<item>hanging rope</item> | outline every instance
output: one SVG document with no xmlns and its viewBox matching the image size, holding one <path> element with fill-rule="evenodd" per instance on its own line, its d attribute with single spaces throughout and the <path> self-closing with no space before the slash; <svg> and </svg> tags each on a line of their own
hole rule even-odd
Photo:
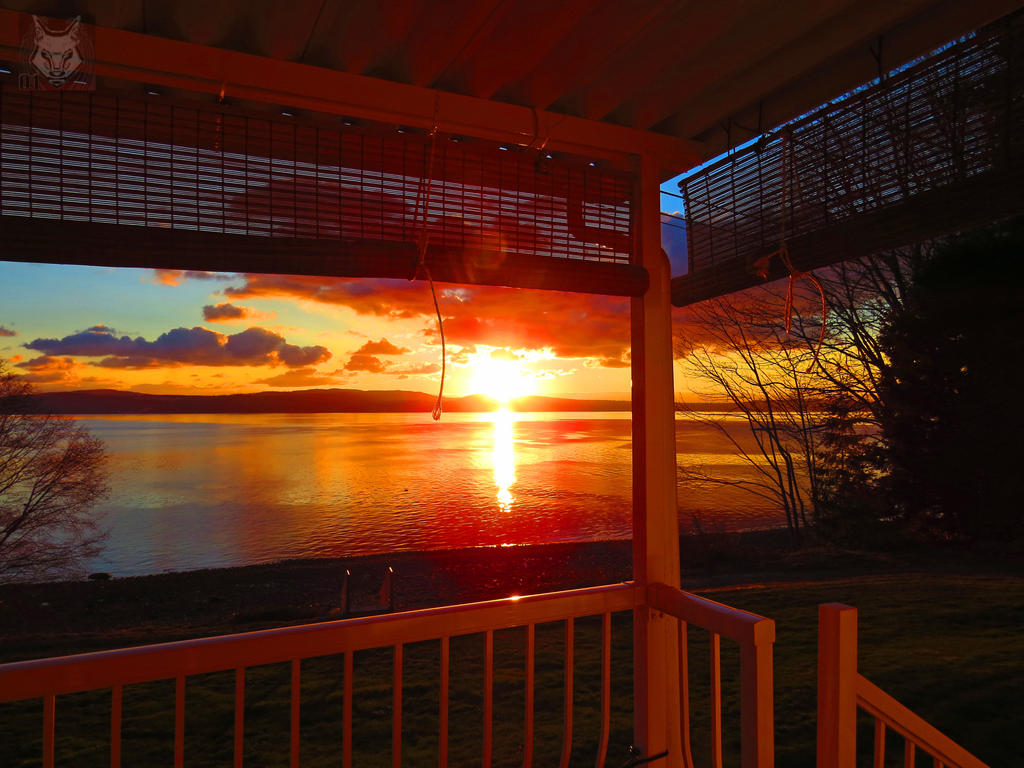
<svg viewBox="0 0 1024 768">
<path fill-rule="evenodd" d="M 791 133 L 787 131 L 782 136 L 782 183 L 780 207 L 780 231 L 778 248 L 755 265 L 762 276 L 767 279 L 771 259 L 777 256 L 789 274 L 784 313 L 784 325 L 787 334 L 791 334 L 794 297 L 794 286 L 798 280 L 805 279 L 817 289 L 821 298 L 822 314 L 818 340 L 815 346 L 811 363 L 808 368 L 808 372 L 816 367 L 824 341 L 828 308 L 827 298 L 821 283 L 814 274 L 797 270 L 790 259 L 786 237 L 787 207 L 792 205 L 789 199 L 791 152 Z"/>
<path fill-rule="evenodd" d="M 782 246 L 778 253 L 783 264 L 790 273 L 785 304 L 785 329 L 787 334 L 791 333 L 794 289 L 795 282 L 802 278 L 807 280 L 818 289 L 821 300 L 821 321 L 818 340 L 815 346 L 812 360 L 807 369 L 808 373 L 816 367 L 824 341 L 828 308 L 827 299 L 822 285 L 816 276 L 810 273 L 797 270 L 793 265 L 789 257 L 788 248 Z"/>
<path fill-rule="evenodd" d="M 436 403 L 431 413 L 433 420 L 439 421 L 442 413 L 443 393 L 446 374 L 446 343 L 443 324 L 435 287 L 429 268 L 425 261 L 427 249 L 429 244 L 428 215 L 432 186 L 432 180 L 438 130 L 439 91 L 435 96 L 433 122 L 433 126 L 429 134 L 431 138 L 428 160 L 427 173 L 421 179 L 417 193 L 416 212 L 421 221 L 421 227 L 418 239 L 417 252 L 417 261 L 409 281 L 414 280 L 422 270 L 428 281 L 435 310 L 442 349 L 442 357 L 441 378 Z M 420 208 L 421 200 L 423 204 Z"/>
</svg>

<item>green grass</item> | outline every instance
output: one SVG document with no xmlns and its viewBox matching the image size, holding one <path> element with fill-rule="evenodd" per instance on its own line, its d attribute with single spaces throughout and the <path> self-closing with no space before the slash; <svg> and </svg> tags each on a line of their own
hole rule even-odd
<svg viewBox="0 0 1024 768">
<path fill-rule="evenodd" d="M 778 627 L 775 658 L 777 766 L 814 766 L 817 604 L 841 601 L 860 608 L 860 671 L 992 766 L 1015 766 L 1020 758 L 1016 731 L 1024 716 L 1019 690 L 1024 677 L 1020 632 L 1024 624 L 1024 579 L 1009 576 L 985 577 L 901 574 L 840 581 L 737 589 L 708 593 L 712 599 L 774 618 Z M 353 765 L 370 767 L 391 765 L 392 650 L 379 649 L 355 655 Z M 329 656 L 302 662 L 302 766 L 338 766 L 341 760 L 343 657 Z M 246 766 L 282 766 L 288 764 L 290 672 L 288 663 L 249 669 L 246 678 Z M 438 641 L 408 645 L 404 650 L 402 751 L 405 766 L 435 766 L 438 743 Z M 188 678 L 185 764 L 192 766 L 227 766 L 232 761 L 234 677 L 231 672 Z M 454 638 L 451 644 L 450 764 L 454 766 L 478 766 L 483 734 L 483 635 Z M 123 762 L 124 766 L 169 765 L 173 754 L 173 680 L 125 688 Z M 494 766 L 520 765 L 522 756 L 525 632 L 521 629 L 495 633 Z M 59 697 L 57 704 L 57 765 L 79 768 L 108 765 L 109 695 L 109 691 Z M 564 641 L 563 623 L 537 626 L 535 766 L 556 765 L 561 750 Z M 587 619 L 576 621 L 573 765 L 592 765 L 600 718 L 600 619 Z M 615 767 L 628 760 L 632 712 L 631 616 L 616 615 L 613 634 L 613 721 L 608 764 Z M 40 766 L 42 716 L 40 701 L 0 705 L 0 766 Z M 700 765 L 708 756 L 708 633 L 689 628 L 694 755 Z M 723 641 L 726 765 L 739 765 L 738 648 Z M 862 763 L 871 757 L 868 741 L 862 741 Z M 893 736 L 890 746 L 894 762 L 901 743 Z"/>
</svg>

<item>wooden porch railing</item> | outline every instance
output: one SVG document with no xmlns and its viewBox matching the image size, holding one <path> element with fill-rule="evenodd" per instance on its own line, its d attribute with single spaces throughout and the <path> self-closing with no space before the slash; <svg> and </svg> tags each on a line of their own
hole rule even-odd
<svg viewBox="0 0 1024 768">
<path fill-rule="evenodd" d="M 174 766 L 186 764 L 185 745 L 186 678 L 193 675 L 234 670 L 234 767 L 243 766 L 246 668 L 275 663 L 290 662 L 290 766 L 300 765 L 300 692 L 303 659 L 342 653 L 344 669 L 341 756 L 345 768 L 352 766 L 353 656 L 357 650 L 393 648 L 392 765 L 402 765 L 402 688 L 403 646 L 425 640 L 440 640 L 438 765 L 448 765 L 450 641 L 454 636 L 484 634 L 482 767 L 491 765 L 493 747 L 494 631 L 517 627 L 526 628 L 523 764 L 527 768 L 533 763 L 535 626 L 544 622 L 565 621 L 563 748 L 559 765 L 568 767 L 572 754 L 573 731 L 574 619 L 601 615 L 601 714 L 595 766 L 605 766 L 609 744 L 611 691 L 611 615 L 649 602 L 656 609 L 709 630 L 716 640 L 720 634 L 738 641 L 741 647 L 743 768 L 769 768 L 772 763 L 771 643 L 775 630 L 769 621 L 660 584 L 643 591 L 629 583 L 246 633 L 0 665 L 0 702 L 41 698 L 43 706 L 42 765 L 47 768 L 54 766 L 57 697 L 83 691 L 111 690 L 109 744 L 110 766 L 117 768 L 122 764 L 122 716 L 125 686 L 162 679 L 175 679 L 174 718 Z M 721 766 L 721 704 L 720 665 L 715 642 L 712 660 L 713 690 L 715 766 Z M 682 669 L 682 713 L 686 752 L 661 765 L 690 765 L 686 662 Z M 679 654 L 686 658 L 685 632 Z"/>
<path fill-rule="evenodd" d="M 892 730 L 904 738 L 904 768 L 914 768 L 918 749 L 932 756 L 934 768 L 989 768 L 983 762 L 857 672 L 857 609 L 838 603 L 819 605 L 818 708 L 817 768 L 855 768 L 857 743 L 857 709 L 862 709 L 874 718 L 873 768 L 884 768 L 887 730 Z"/>
<path fill-rule="evenodd" d="M 691 747 L 689 687 L 689 659 L 686 628 L 687 622 L 710 632 L 711 728 L 711 761 L 713 768 L 721 768 L 723 763 L 721 715 L 722 703 L 720 640 L 723 636 L 737 642 L 740 646 L 741 706 L 741 765 L 745 768 L 770 768 L 774 763 L 773 648 L 775 638 L 775 621 L 660 584 L 648 587 L 647 595 L 649 606 L 679 619 L 680 628 L 680 713 L 683 748 L 683 764 L 689 768 L 694 765 Z"/>
</svg>

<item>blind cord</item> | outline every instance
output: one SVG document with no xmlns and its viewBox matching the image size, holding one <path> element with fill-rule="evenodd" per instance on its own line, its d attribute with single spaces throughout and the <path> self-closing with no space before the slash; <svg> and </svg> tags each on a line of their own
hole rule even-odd
<svg viewBox="0 0 1024 768">
<path fill-rule="evenodd" d="M 443 392 L 446 374 L 446 342 L 443 323 L 435 286 L 429 268 L 425 262 L 426 254 L 429 243 L 428 212 L 432 188 L 432 178 L 436 149 L 438 126 L 439 91 L 435 94 L 433 126 L 430 132 L 431 141 L 426 175 L 422 179 L 417 195 L 416 206 L 421 218 L 421 228 L 418 240 L 417 262 L 410 280 L 414 280 L 422 270 L 428 281 L 435 311 L 442 350 L 441 376 L 437 398 L 431 414 L 434 421 L 439 421 L 443 410 Z"/>
</svg>

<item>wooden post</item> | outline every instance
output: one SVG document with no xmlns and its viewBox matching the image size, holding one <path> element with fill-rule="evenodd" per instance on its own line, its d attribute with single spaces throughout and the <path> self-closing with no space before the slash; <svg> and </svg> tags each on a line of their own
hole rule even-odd
<svg viewBox="0 0 1024 768">
<path fill-rule="evenodd" d="M 773 644 L 775 640 L 775 624 L 771 619 L 761 619 L 753 630 L 753 644 L 741 643 L 741 706 L 742 768 L 771 768 L 774 764 L 774 702 L 773 679 Z"/>
<path fill-rule="evenodd" d="M 817 763 L 818 768 L 856 768 L 856 758 L 857 609 L 838 603 L 819 605 Z"/>
<path fill-rule="evenodd" d="M 650 286 L 645 295 L 631 300 L 632 445 L 633 457 L 633 540 L 634 580 L 642 589 L 652 582 L 678 587 L 680 582 L 677 506 L 672 339 L 669 262 L 661 247 L 659 169 L 654 157 L 643 155 L 640 160 L 638 211 L 635 219 L 639 262 L 649 272 Z M 668 751 L 665 768 L 682 766 L 680 723 L 678 621 L 642 605 L 634 611 L 634 743 L 643 758 Z"/>
<path fill-rule="evenodd" d="M 392 588 L 392 579 L 394 571 L 392 567 L 388 565 L 385 575 L 380 597 L 381 605 L 391 612 L 394 610 L 394 606 Z"/>
</svg>

